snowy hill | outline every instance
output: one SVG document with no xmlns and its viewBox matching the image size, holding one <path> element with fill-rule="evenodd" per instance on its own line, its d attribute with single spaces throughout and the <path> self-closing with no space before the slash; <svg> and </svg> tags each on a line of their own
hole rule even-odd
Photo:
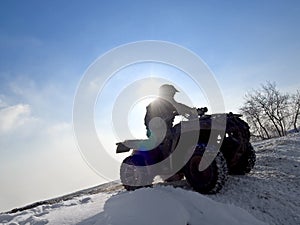
<svg viewBox="0 0 300 225">
<path fill-rule="evenodd" d="M 300 144 L 300 134 L 294 134 L 287 137 L 280 138 L 254 143 L 257 154 L 257 164 L 251 173 L 245 176 L 230 176 L 222 191 L 215 195 L 202 195 L 190 190 L 183 180 L 176 188 L 159 184 L 151 188 L 146 188 L 131 192 L 124 191 L 120 184 L 110 183 L 58 198 L 33 204 L 13 212 L 0 214 L 0 224 L 75 224 L 79 225 L 96 224 L 179 224 L 183 225 L 214 224 L 300 224 Z"/>
</svg>

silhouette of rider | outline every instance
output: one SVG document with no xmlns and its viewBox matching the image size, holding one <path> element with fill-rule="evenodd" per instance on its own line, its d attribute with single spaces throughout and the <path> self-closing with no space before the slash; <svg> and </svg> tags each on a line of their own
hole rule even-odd
<svg viewBox="0 0 300 225">
<path fill-rule="evenodd" d="M 169 155 L 172 146 L 173 132 L 172 128 L 175 116 L 180 115 L 186 117 L 198 115 L 196 108 L 192 108 L 176 101 L 175 101 L 174 97 L 177 91 L 179 92 L 173 85 L 165 84 L 159 88 L 159 97 L 149 104 L 147 108 L 146 114 L 144 120 L 147 131 L 147 137 L 151 140 L 162 144 L 164 158 Z"/>
</svg>

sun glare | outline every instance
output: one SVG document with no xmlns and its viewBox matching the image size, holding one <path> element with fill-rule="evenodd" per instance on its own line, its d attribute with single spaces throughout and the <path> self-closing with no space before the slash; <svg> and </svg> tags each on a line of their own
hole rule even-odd
<svg viewBox="0 0 300 225">
<path fill-rule="evenodd" d="M 134 103 L 133 106 L 132 106 L 128 116 L 128 125 L 129 129 L 134 137 L 138 139 L 143 139 L 147 138 L 146 135 L 146 129 L 144 123 L 144 119 L 146 112 L 146 107 L 157 97 L 153 96 L 149 96 L 145 98 L 143 98 Z"/>
</svg>

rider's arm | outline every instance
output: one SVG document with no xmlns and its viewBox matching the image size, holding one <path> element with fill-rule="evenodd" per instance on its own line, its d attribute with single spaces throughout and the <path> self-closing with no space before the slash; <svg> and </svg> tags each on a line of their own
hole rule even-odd
<svg viewBox="0 0 300 225">
<path fill-rule="evenodd" d="M 197 117 L 198 115 L 197 109 L 195 108 L 193 108 L 181 103 L 175 102 L 175 104 L 174 105 L 179 114 L 187 118 L 188 117 Z"/>
</svg>

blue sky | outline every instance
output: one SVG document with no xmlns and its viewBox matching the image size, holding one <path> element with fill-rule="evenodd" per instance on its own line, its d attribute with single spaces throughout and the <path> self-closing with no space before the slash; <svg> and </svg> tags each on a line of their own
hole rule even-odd
<svg viewBox="0 0 300 225">
<path fill-rule="evenodd" d="M 23 1 L 0 1 L 0 164 L 0 211 L 8 209 L 33 201 L 57 195 L 99 183 L 103 181 L 85 164 L 76 148 L 72 130 L 72 106 L 75 93 L 81 78 L 88 67 L 95 59 L 109 50 L 122 44 L 143 40 L 160 40 L 172 42 L 190 49 L 202 58 L 214 73 L 223 94 L 226 110 L 237 111 L 243 100 L 244 94 L 267 80 L 275 81 L 281 90 L 291 92 L 299 89 L 300 53 L 300 1 L 142 1 Z"/>
</svg>

